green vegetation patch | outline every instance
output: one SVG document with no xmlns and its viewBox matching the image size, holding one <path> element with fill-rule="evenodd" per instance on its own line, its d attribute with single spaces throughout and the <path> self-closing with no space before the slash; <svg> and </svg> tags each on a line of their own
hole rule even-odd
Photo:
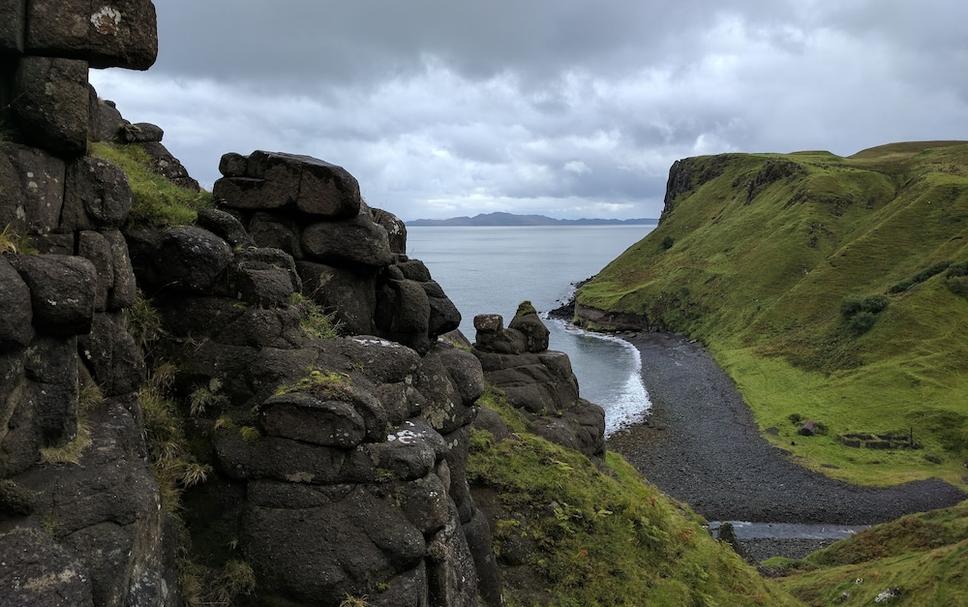
<svg viewBox="0 0 968 607">
<path fill-rule="evenodd" d="M 620 455 L 609 453 L 604 463 L 598 465 L 577 452 L 553 444 L 524 431 L 524 423 L 497 393 L 489 392 L 481 404 L 499 412 L 515 434 L 497 444 L 489 432 L 473 431 L 467 474 L 474 490 L 494 497 L 499 514 L 495 531 L 495 548 L 504 571 L 508 605 L 551 605 L 563 607 L 631 606 L 793 605 L 798 604 L 751 569 L 726 545 L 713 539 L 701 526 L 699 517 L 646 483 Z"/>
<path fill-rule="evenodd" d="M 211 194 L 205 191 L 196 192 L 176 185 L 151 169 L 151 160 L 145 151 L 137 145 L 122 145 L 103 143 L 93 143 L 90 147 L 90 154 L 111 162 L 121 168 L 126 175 L 134 195 L 134 201 L 128 220 L 130 224 L 138 226 L 157 226 L 184 225 L 194 223 L 197 218 L 197 211 L 212 205 Z"/>
<path fill-rule="evenodd" d="M 934 605 L 968 605 L 968 507 L 968 501 L 955 507 L 909 516 L 871 528 L 810 555 L 802 561 L 784 563 L 787 575 L 779 582 L 782 586 L 809 605 L 841 604 L 850 606 L 870 605 L 879 603 L 909 606 Z M 884 598 L 888 593 L 894 595 L 889 601 Z"/>
<path fill-rule="evenodd" d="M 774 154 L 735 154 L 687 159 L 678 166 L 672 198 L 657 229 L 616 259 L 578 292 L 579 311 L 586 308 L 643 317 L 651 328 L 686 334 L 706 344 L 738 385 L 762 429 L 777 427 L 782 431 L 766 438 L 823 473 L 852 482 L 880 485 L 935 476 L 966 487 L 963 452 L 947 429 L 913 414 L 929 409 L 968 417 L 968 343 L 963 334 L 968 322 L 968 146 L 965 142 L 918 142 L 884 146 L 845 159 L 828 153 Z M 884 433 L 911 431 L 926 450 L 871 452 L 842 445 L 835 437 L 849 433 Z M 802 438 L 783 420 L 793 412 L 828 425 L 831 436 Z"/>
</svg>

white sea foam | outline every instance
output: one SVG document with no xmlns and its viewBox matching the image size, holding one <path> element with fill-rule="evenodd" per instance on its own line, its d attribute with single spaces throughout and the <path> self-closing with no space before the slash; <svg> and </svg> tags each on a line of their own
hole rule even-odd
<svg viewBox="0 0 968 607">
<path fill-rule="evenodd" d="M 622 346 L 629 355 L 630 371 L 623 386 L 609 402 L 599 402 L 606 412 L 606 424 L 605 433 L 606 437 L 624 428 L 643 421 L 651 408 L 651 402 L 641 378 L 642 365 L 639 351 L 634 345 L 617 336 L 583 330 L 565 320 L 546 318 L 549 322 L 553 322 L 566 333 L 611 342 Z"/>
</svg>

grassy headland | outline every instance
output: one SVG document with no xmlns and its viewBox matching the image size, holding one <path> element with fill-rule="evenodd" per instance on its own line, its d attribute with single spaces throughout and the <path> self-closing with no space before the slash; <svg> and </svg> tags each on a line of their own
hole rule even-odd
<svg viewBox="0 0 968 607">
<path fill-rule="evenodd" d="M 766 437 L 825 474 L 859 483 L 880 485 L 936 476 L 965 487 L 968 442 L 968 142 L 924 142 L 882 146 L 845 158 L 824 151 L 782 154 L 733 154 L 687 159 L 674 166 L 662 219 L 657 230 L 616 259 L 578 293 L 578 315 L 602 311 L 638 316 L 650 328 L 681 332 L 704 342 L 735 381 L 752 408 L 761 430 L 775 428 Z M 922 449 L 877 450 L 844 446 L 839 437 L 847 433 L 910 434 Z M 798 437 L 797 418 L 817 420 L 828 428 L 826 436 Z"/>
</svg>

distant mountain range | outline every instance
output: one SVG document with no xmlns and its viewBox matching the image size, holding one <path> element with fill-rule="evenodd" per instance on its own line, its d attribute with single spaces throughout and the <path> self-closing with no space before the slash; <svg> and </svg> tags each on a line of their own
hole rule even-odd
<svg viewBox="0 0 968 607">
<path fill-rule="evenodd" d="M 420 219 L 406 222 L 407 226 L 425 226 L 437 227 L 441 226 L 458 227 L 515 226 L 598 226 L 621 225 L 656 225 L 659 220 L 648 218 L 626 219 L 576 219 L 572 220 L 558 219 L 540 215 L 522 215 L 500 212 L 495 213 L 479 214 L 473 217 L 465 216 L 439 220 L 433 219 Z"/>
</svg>

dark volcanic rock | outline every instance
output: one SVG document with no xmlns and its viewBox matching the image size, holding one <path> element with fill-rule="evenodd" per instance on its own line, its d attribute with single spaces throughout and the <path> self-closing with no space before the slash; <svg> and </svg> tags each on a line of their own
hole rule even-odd
<svg viewBox="0 0 968 607">
<path fill-rule="evenodd" d="M 84 258 L 55 255 L 39 255 L 14 257 L 14 265 L 31 291 L 34 325 L 39 333 L 66 337 L 86 333 L 90 330 L 96 294 L 97 275 L 94 266 Z"/>
<path fill-rule="evenodd" d="M 254 214 L 248 224 L 251 237 L 259 246 L 277 248 L 287 253 L 300 260 L 303 256 L 300 238 L 300 228 L 296 220 L 269 213 L 259 212 Z"/>
<path fill-rule="evenodd" d="M 351 448 L 361 443 L 366 436 L 366 426 L 364 420 L 356 411 L 351 403 L 328 400 L 322 400 L 308 393 L 291 393 L 272 397 L 262 405 L 262 424 L 269 435 L 282 437 L 320 445 L 347 448 Z"/>
<path fill-rule="evenodd" d="M 238 219 L 234 216 L 224 211 L 212 208 L 206 208 L 198 212 L 197 225 L 209 230 L 224 239 L 233 248 L 254 246 L 255 242 Z M 259 246 L 267 246 L 261 242 Z"/>
<path fill-rule="evenodd" d="M 20 54 L 23 49 L 25 26 L 25 3 L 18 1 L 5 1 L 0 3 L 0 54 Z"/>
<path fill-rule="evenodd" d="M 0 141 L 0 182 L 3 186 L 0 190 L 0 225 L 9 226 L 22 234 L 45 234 L 55 229 L 59 223 L 64 197 L 66 167 L 63 161 L 37 149 Z"/>
<path fill-rule="evenodd" d="M 386 230 L 372 221 L 368 216 L 362 214 L 352 219 L 338 222 L 326 222 L 310 225 L 303 231 L 301 244 L 304 254 L 308 257 L 323 262 L 347 263 L 364 266 L 379 267 L 388 265 L 393 261 Z"/>
<path fill-rule="evenodd" d="M 89 574 L 76 557 L 55 542 L 50 535 L 37 529 L 18 528 L 0 535 L 0 585 L 3 589 L 2 605 L 13 607 L 94 607 Z"/>
<path fill-rule="evenodd" d="M 100 99 L 93 87 L 90 87 L 90 112 L 89 135 L 92 141 L 100 142 L 117 143 L 121 142 L 121 128 L 127 124 L 114 102 Z"/>
<path fill-rule="evenodd" d="M 297 267 L 303 279 L 304 292 L 326 310 L 334 311 L 342 329 L 348 334 L 359 335 L 368 335 L 374 333 L 374 316 L 376 308 L 376 296 L 375 279 L 372 275 L 310 262 L 298 262 Z"/>
<path fill-rule="evenodd" d="M 83 231 L 78 234 L 78 254 L 92 262 L 97 273 L 95 311 L 102 312 L 106 309 L 110 293 L 113 288 L 115 279 L 113 264 L 113 257 L 110 243 L 99 232 L 89 231 Z"/>
<path fill-rule="evenodd" d="M 140 349 L 126 330 L 120 317 L 107 314 L 96 314 L 90 334 L 79 338 L 79 350 L 95 381 L 105 396 L 123 395 L 136 391 L 145 380 L 145 365 Z"/>
<path fill-rule="evenodd" d="M 32 409 L 33 424 L 45 446 L 59 446 L 74 438 L 77 430 L 77 407 L 79 384 L 77 357 L 77 342 L 75 338 L 63 339 L 45 337 L 34 341 L 28 350 L 25 365 L 26 378 L 32 382 L 28 404 Z"/>
<path fill-rule="evenodd" d="M 199 293 L 209 292 L 232 260 L 232 251 L 227 243 L 210 232 L 200 228 L 188 226 L 170 228 L 163 233 L 154 266 L 156 275 L 153 287 L 158 288 L 183 290 Z"/>
<path fill-rule="evenodd" d="M 395 254 L 405 255 L 407 246 L 407 229 L 405 223 L 397 217 L 391 213 L 381 209 L 373 208 L 371 209 L 373 220 L 387 231 L 391 251 Z"/>
<path fill-rule="evenodd" d="M 155 9 L 151 0 L 106 0 L 95 2 L 88 0 L 31 0 L 28 5 L 28 26 L 25 46 L 27 52 L 85 59 L 95 68 L 120 67 L 145 71 L 154 64 L 158 50 L 157 26 Z"/>
<path fill-rule="evenodd" d="M 108 161 L 89 156 L 85 156 L 68 165 L 62 229 L 70 231 L 95 227 L 119 228 L 125 220 L 133 203 L 133 195 L 124 172 Z"/>
<path fill-rule="evenodd" d="M 7 261 L 0 257 L 0 319 L 0 352 L 26 347 L 33 337 L 31 295 L 30 291 L 19 275 Z"/>
<path fill-rule="evenodd" d="M 147 155 L 151 162 L 150 167 L 154 172 L 163 176 L 170 181 L 181 187 L 197 192 L 201 189 L 197 180 L 192 177 L 182 163 L 160 142 L 149 142 L 147 143 L 137 144 Z"/>
<path fill-rule="evenodd" d="M 121 137 L 125 143 L 151 143 L 162 142 L 164 135 L 164 131 L 159 126 L 148 123 L 138 123 L 136 124 L 126 124 L 121 127 Z"/>
<path fill-rule="evenodd" d="M 20 58 L 15 79 L 12 109 L 21 135 L 29 142 L 54 153 L 71 156 L 84 154 L 87 148 L 89 113 L 88 65 L 85 61 L 32 56 Z"/>
<path fill-rule="evenodd" d="M 542 322 L 537 312 L 531 303 L 526 301 L 519 305 L 517 312 L 515 316 L 509 325 L 509 329 L 520 331 L 526 337 L 527 352 L 538 353 L 548 350 L 549 340 L 549 331 Z"/>
</svg>

